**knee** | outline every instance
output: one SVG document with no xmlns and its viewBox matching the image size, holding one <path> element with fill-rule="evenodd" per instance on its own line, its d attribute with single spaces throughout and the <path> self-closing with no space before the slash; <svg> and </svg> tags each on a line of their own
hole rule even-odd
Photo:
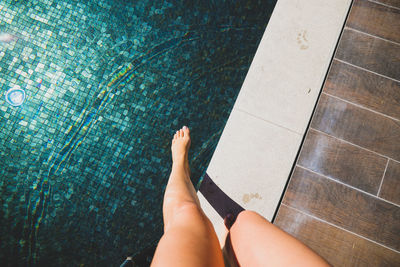
<svg viewBox="0 0 400 267">
<path fill-rule="evenodd" d="M 265 218 L 258 213 L 254 211 L 249 210 L 245 210 L 241 212 L 240 212 L 236 219 L 235 224 L 240 226 L 244 226 L 245 227 L 261 220 L 267 222 L 268 222 Z"/>
<path fill-rule="evenodd" d="M 255 217 L 259 217 L 260 216 L 257 212 L 249 210 L 245 210 L 241 211 L 237 217 L 237 221 L 246 221 Z"/>
<path fill-rule="evenodd" d="M 209 220 L 202 210 L 197 204 L 190 202 L 184 202 L 179 205 L 175 211 L 174 217 L 176 218 L 176 221 L 184 223 L 196 222 L 201 221 L 208 223 L 210 221 Z"/>
<path fill-rule="evenodd" d="M 172 219 L 171 218 L 169 225 L 164 229 L 166 230 L 172 227 L 187 227 L 192 229 L 196 229 L 199 233 L 202 232 L 209 232 L 213 229 L 213 225 L 209 219 L 198 205 L 191 203 L 183 203 L 175 212 Z"/>
</svg>

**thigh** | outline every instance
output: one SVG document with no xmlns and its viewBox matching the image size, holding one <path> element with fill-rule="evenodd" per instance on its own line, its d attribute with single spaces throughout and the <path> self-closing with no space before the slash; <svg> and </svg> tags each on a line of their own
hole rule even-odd
<svg viewBox="0 0 400 267">
<path fill-rule="evenodd" d="M 326 261 L 302 243 L 290 235 L 269 222 L 257 213 L 250 211 L 242 211 L 239 215 L 236 221 L 230 230 L 232 246 L 240 266 L 245 267 L 250 266 L 252 267 L 261 266 L 329 266 Z"/>
<path fill-rule="evenodd" d="M 199 208 L 194 205 L 183 209 L 178 214 L 174 214 L 174 218 L 172 223 L 161 239 L 158 245 L 153 259 L 152 266 L 161 266 L 165 267 L 172 266 L 176 267 L 183 266 L 189 266 L 193 267 L 200 266 L 223 267 L 223 260 L 219 242 L 213 227 L 209 220 Z"/>
</svg>

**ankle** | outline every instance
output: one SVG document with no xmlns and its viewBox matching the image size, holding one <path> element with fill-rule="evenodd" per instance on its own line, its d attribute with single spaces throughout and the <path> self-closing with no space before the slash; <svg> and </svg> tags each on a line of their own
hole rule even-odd
<svg viewBox="0 0 400 267">
<path fill-rule="evenodd" d="M 184 156 L 181 156 L 173 158 L 172 165 L 175 166 L 173 165 L 180 166 L 184 166 L 185 164 L 185 158 Z"/>
</svg>

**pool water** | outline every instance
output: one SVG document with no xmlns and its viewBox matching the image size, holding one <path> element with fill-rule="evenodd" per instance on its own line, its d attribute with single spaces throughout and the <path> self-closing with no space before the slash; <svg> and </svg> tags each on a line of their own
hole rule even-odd
<svg viewBox="0 0 400 267">
<path fill-rule="evenodd" d="M 13 37 L 0 42 L 0 237 L 0 261 L 3 266 L 108 266 L 120 264 L 128 254 L 137 254 L 160 238 L 162 231 L 162 198 L 170 170 L 170 141 L 174 132 L 185 124 L 192 129 L 192 145 L 190 155 L 193 183 L 197 183 L 206 169 L 249 67 L 276 1 L 272 0 L 191 1 L 53 0 L 7 1 L 0 1 L 0 33 L 6 33 Z M 25 92 L 23 102 L 18 106 L 11 105 L 6 98 L 6 92 L 16 86 Z"/>
</svg>

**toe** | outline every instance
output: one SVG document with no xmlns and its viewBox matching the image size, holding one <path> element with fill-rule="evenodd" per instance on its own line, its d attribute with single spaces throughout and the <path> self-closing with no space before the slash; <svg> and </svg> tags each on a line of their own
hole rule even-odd
<svg viewBox="0 0 400 267">
<path fill-rule="evenodd" d="M 190 131 L 188 127 L 187 126 L 183 126 L 182 131 L 183 129 L 184 136 L 189 136 Z"/>
<path fill-rule="evenodd" d="M 179 131 L 179 136 L 182 137 L 184 136 L 183 130 L 181 128 Z"/>
</svg>

